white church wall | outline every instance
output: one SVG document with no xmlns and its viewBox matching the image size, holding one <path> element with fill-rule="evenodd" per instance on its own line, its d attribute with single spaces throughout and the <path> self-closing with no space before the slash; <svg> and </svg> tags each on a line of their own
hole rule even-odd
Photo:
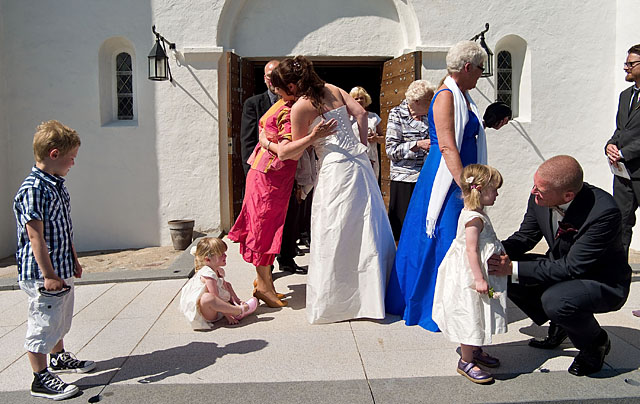
<svg viewBox="0 0 640 404">
<path fill-rule="evenodd" d="M 226 82 L 220 84 L 220 68 L 226 64 L 222 48 L 217 47 L 218 23 L 224 2 L 200 0 L 187 2 L 159 0 L 152 2 L 154 22 L 158 31 L 169 40 L 176 43 L 176 52 L 171 52 L 170 61 L 174 82 L 156 82 L 155 119 L 160 130 L 166 137 L 158 145 L 158 158 L 160 175 L 158 187 L 160 203 L 158 214 L 162 228 L 161 244 L 170 244 L 166 221 L 177 219 L 195 219 L 197 231 L 214 232 L 229 228 L 227 181 L 226 95 L 223 99 L 219 95 L 226 92 Z"/>
<path fill-rule="evenodd" d="M 151 24 L 173 14 L 163 4 L 156 11 L 149 2 L 127 2 L 81 3 L 66 0 L 53 3 L 5 1 L 8 16 L 5 31 L 12 32 L 7 51 L 13 56 L 5 65 L 7 76 L 12 78 L 5 93 L 20 94 L 15 103 L 5 106 L 11 121 L 12 137 L 10 189 L 17 187 L 32 165 L 31 137 L 37 124 L 46 119 L 57 119 L 77 130 L 83 143 L 75 166 L 68 176 L 67 184 L 71 195 L 76 242 L 78 250 L 149 246 L 170 243 L 167 220 L 187 218 L 195 219 L 197 229 L 210 230 L 220 228 L 217 119 L 215 62 L 196 60 L 178 68 L 172 58 L 175 81 L 157 83 L 147 80 L 147 54 L 153 43 Z M 133 81 L 137 98 L 137 120 L 102 124 L 99 74 L 100 48 L 109 39 L 120 35 L 131 43 L 134 51 Z M 210 27 L 199 43 L 197 37 L 190 45 L 211 43 L 215 37 L 215 27 Z M 179 33 L 180 20 L 163 26 Z M 178 41 L 168 33 L 160 31 L 169 38 Z"/>
<path fill-rule="evenodd" d="M 47 119 L 58 119 L 77 130 L 83 142 L 77 163 L 69 175 L 76 241 L 80 250 L 170 244 L 166 220 L 195 218 L 197 230 L 228 229 L 226 67 L 223 51 L 230 50 L 247 57 L 300 55 L 337 57 L 396 56 L 409 50 L 423 50 L 423 76 L 437 84 L 444 72 L 444 49 L 463 39 L 469 39 L 490 22 L 487 41 L 493 50 L 501 39 L 516 35 L 527 44 L 519 97 L 530 99 L 529 115 L 523 114 L 499 132 L 488 130 L 489 161 L 504 173 L 505 183 L 492 214 L 499 236 L 506 236 L 517 227 L 522 217 L 535 168 L 545 158 L 562 153 L 574 154 L 584 166 L 587 181 L 609 190 L 611 179 L 601 148 L 612 133 L 617 96 L 618 75 L 631 33 L 615 31 L 614 26 L 629 27 L 639 11 L 619 10 L 630 7 L 634 0 L 565 2 L 543 1 L 529 3 L 483 0 L 451 6 L 449 2 L 420 0 L 328 1 L 321 2 L 234 0 L 194 1 L 152 0 L 145 2 L 112 1 L 102 2 L 7 0 L 1 3 L 4 20 L 0 33 L 11 33 L 10 40 L 0 42 L 3 57 L 0 77 L 9 77 L 0 99 L 0 142 L 8 142 L 6 165 L 8 176 L 1 188 L 14 190 L 32 166 L 31 140 L 36 124 Z M 105 123 L 101 106 L 100 49 L 109 38 L 125 37 L 135 54 L 134 80 L 137 115 L 133 122 Z M 147 81 L 147 55 L 153 43 L 152 24 L 168 39 L 177 43 L 177 53 L 170 55 L 174 83 Z M 472 94 L 482 111 L 495 97 L 494 79 L 481 79 Z M 0 209 L 0 224 L 13 229 L 13 216 Z M 14 239 L 13 230 L 10 236 L 0 232 L 0 253 Z"/>
<path fill-rule="evenodd" d="M 229 46 L 242 56 L 285 56 L 301 54 L 311 56 L 395 56 L 406 47 L 407 37 L 400 23 L 400 17 L 393 1 L 387 0 L 357 0 L 346 2 L 338 0 L 327 0 L 319 2 L 300 2 L 296 0 L 283 0 L 266 2 L 249 0 L 244 2 L 234 21 L 222 21 L 221 24 L 233 24 Z"/>
<path fill-rule="evenodd" d="M 12 197 L 15 191 L 12 187 L 9 178 L 9 165 L 10 147 L 9 128 L 6 110 L 6 100 L 7 96 L 6 85 L 6 76 L 4 67 L 4 63 L 6 58 L 5 47 L 7 40 L 7 33 L 4 29 L 4 22 L 5 10 L 2 2 L 0 2 L 0 172 L 4 174 L 0 176 L 0 258 L 10 255 L 15 251 L 15 226 L 12 211 Z"/>
<path fill-rule="evenodd" d="M 198 231 L 216 231 L 222 229 L 220 204 L 223 199 L 220 168 L 220 163 L 223 158 L 220 148 L 224 146 L 226 153 L 226 144 L 220 142 L 221 137 L 218 127 L 219 114 L 218 109 L 218 63 L 221 53 L 207 50 L 194 50 L 187 53 L 183 52 L 178 56 L 182 64 L 176 68 L 173 64 L 174 85 L 167 82 L 160 83 L 158 97 L 168 102 L 157 102 L 156 118 L 166 136 L 158 145 L 158 156 L 160 171 L 159 186 L 160 204 L 159 215 L 163 226 L 168 220 L 181 219 L 195 219 Z M 162 234 L 163 245 L 169 243 L 168 230 Z"/>
<path fill-rule="evenodd" d="M 76 246 L 80 250 L 100 248 L 136 247 L 159 244 L 158 210 L 156 132 L 153 116 L 153 87 L 146 80 L 146 54 L 151 45 L 151 11 L 148 4 L 137 2 L 81 3 L 66 0 L 54 3 L 28 1 L 9 1 L 7 13 L 11 18 L 5 21 L 11 36 L 8 47 L 12 57 L 7 63 L 9 93 L 21 94 L 8 107 L 14 142 L 12 149 L 13 185 L 17 187 L 33 163 L 31 141 L 35 128 L 42 120 L 57 119 L 79 132 L 82 143 L 76 163 L 68 175 L 67 186 L 71 194 Z M 133 69 L 133 81 L 138 96 L 147 100 L 139 111 L 142 116 L 135 125 L 108 127 L 101 125 L 99 90 L 99 49 L 105 40 L 116 35 L 127 37 L 142 54 Z"/>
</svg>

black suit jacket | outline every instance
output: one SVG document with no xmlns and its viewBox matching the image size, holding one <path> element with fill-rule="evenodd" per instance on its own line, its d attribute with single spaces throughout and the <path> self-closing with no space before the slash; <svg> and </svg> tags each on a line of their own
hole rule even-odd
<svg viewBox="0 0 640 404">
<path fill-rule="evenodd" d="M 560 282 L 575 279 L 589 279 L 601 282 L 619 291 L 621 299 L 628 293 L 631 277 L 631 270 L 621 238 L 621 213 L 612 196 L 599 188 L 584 183 L 582 190 L 578 193 L 568 209 L 562 222 L 574 230 L 556 238 L 551 225 L 551 208 L 538 206 L 532 194 L 529 199 L 527 211 L 519 230 L 502 243 L 511 260 L 518 261 L 518 282 L 524 285 L 533 284 L 551 285 Z M 545 257 L 531 261 L 525 254 L 533 248 L 543 236 L 550 247 Z"/>
<path fill-rule="evenodd" d="M 246 175 L 250 167 L 247 162 L 258 142 L 259 133 L 258 128 L 259 119 L 268 111 L 272 104 L 267 91 L 263 93 L 258 94 L 251 97 L 246 100 L 243 106 L 243 110 L 241 124 L 241 132 L 240 137 L 242 162 L 245 174 Z"/>
<path fill-rule="evenodd" d="M 637 104 L 633 111 L 629 115 L 629 110 L 633 89 L 633 85 L 625 90 L 620 95 L 616 123 L 616 129 L 612 137 L 607 143 L 616 145 L 623 155 L 623 161 L 630 174 L 631 178 L 640 179 L 640 103 Z"/>
</svg>

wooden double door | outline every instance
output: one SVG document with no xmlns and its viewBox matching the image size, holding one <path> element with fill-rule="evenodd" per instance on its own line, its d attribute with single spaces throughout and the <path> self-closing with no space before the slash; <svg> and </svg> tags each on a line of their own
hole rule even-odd
<svg viewBox="0 0 640 404">
<path fill-rule="evenodd" d="M 390 110 L 402 102 L 406 90 L 410 83 L 420 78 L 422 62 L 421 52 L 412 52 L 393 59 L 375 62 L 367 61 L 361 62 L 353 61 L 345 62 L 340 60 L 330 61 L 325 60 L 314 62 L 320 76 L 327 81 L 342 87 L 348 92 L 352 86 L 361 85 L 363 77 L 369 74 L 377 74 L 379 85 L 372 89 L 366 87 L 373 100 L 371 111 L 380 112 L 382 132 L 386 134 L 387 121 Z M 230 217 L 233 223 L 241 211 L 245 178 L 241 160 L 240 137 L 240 129 L 243 105 L 246 99 L 253 95 L 258 87 L 256 82 L 261 80 L 260 70 L 265 63 L 241 57 L 231 52 L 227 52 L 227 68 L 228 74 L 227 87 L 228 99 L 227 133 L 229 145 L 228 152 L 228 180 Z M 388 209 L 389 199 L 390 179 L 389 172 L 390 164 L 383 144 L 381 148 L 380 159 L 381 171 L 380 182 L 383 198 Z M 331 69 L 347 72 L 347 74 L 331 75 Z"/>
</svg>

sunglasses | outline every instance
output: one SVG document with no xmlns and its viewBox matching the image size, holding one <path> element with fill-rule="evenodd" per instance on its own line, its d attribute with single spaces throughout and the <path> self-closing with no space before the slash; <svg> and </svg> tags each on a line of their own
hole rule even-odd
<svg viewBox="0 0 640 404">
<path fill-rule="evenodd" d="M 40 295 L 48 297 L 61 297 L 67 295 L 71 290 L 71 286 L 65 284 L 61 290 L 53 291 L 46 290 L 44 286 L 39 288 L 38 290 L 40 294 Z"/>
</svg>

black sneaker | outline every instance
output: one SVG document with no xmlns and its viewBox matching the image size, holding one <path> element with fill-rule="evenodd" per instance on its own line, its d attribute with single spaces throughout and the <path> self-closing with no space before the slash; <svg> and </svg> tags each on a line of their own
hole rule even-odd
<svg viewBox="0 0 640 404">
<path fill-rule="evenodd" d="M 90 371 L 95 368 L 95 361 L 81 361 L 76 359 L 75 355 L 69 352 L 63 351 L 56 354 L 49 354 L 48 369 L 50 373 L 84 373 Z"/>
<path fill-rule="evenodd" d="M 31 396 L 53 399 L 55 401 L 62 400 L 73 396 L 78 393 L 79 390 L 77 386 L 64 383 L 57 375 L 51 374 L 49 371 L 45 370 L 39 373 L 34 373 L 34 379 L 31 386 Z"/>
</svg>

